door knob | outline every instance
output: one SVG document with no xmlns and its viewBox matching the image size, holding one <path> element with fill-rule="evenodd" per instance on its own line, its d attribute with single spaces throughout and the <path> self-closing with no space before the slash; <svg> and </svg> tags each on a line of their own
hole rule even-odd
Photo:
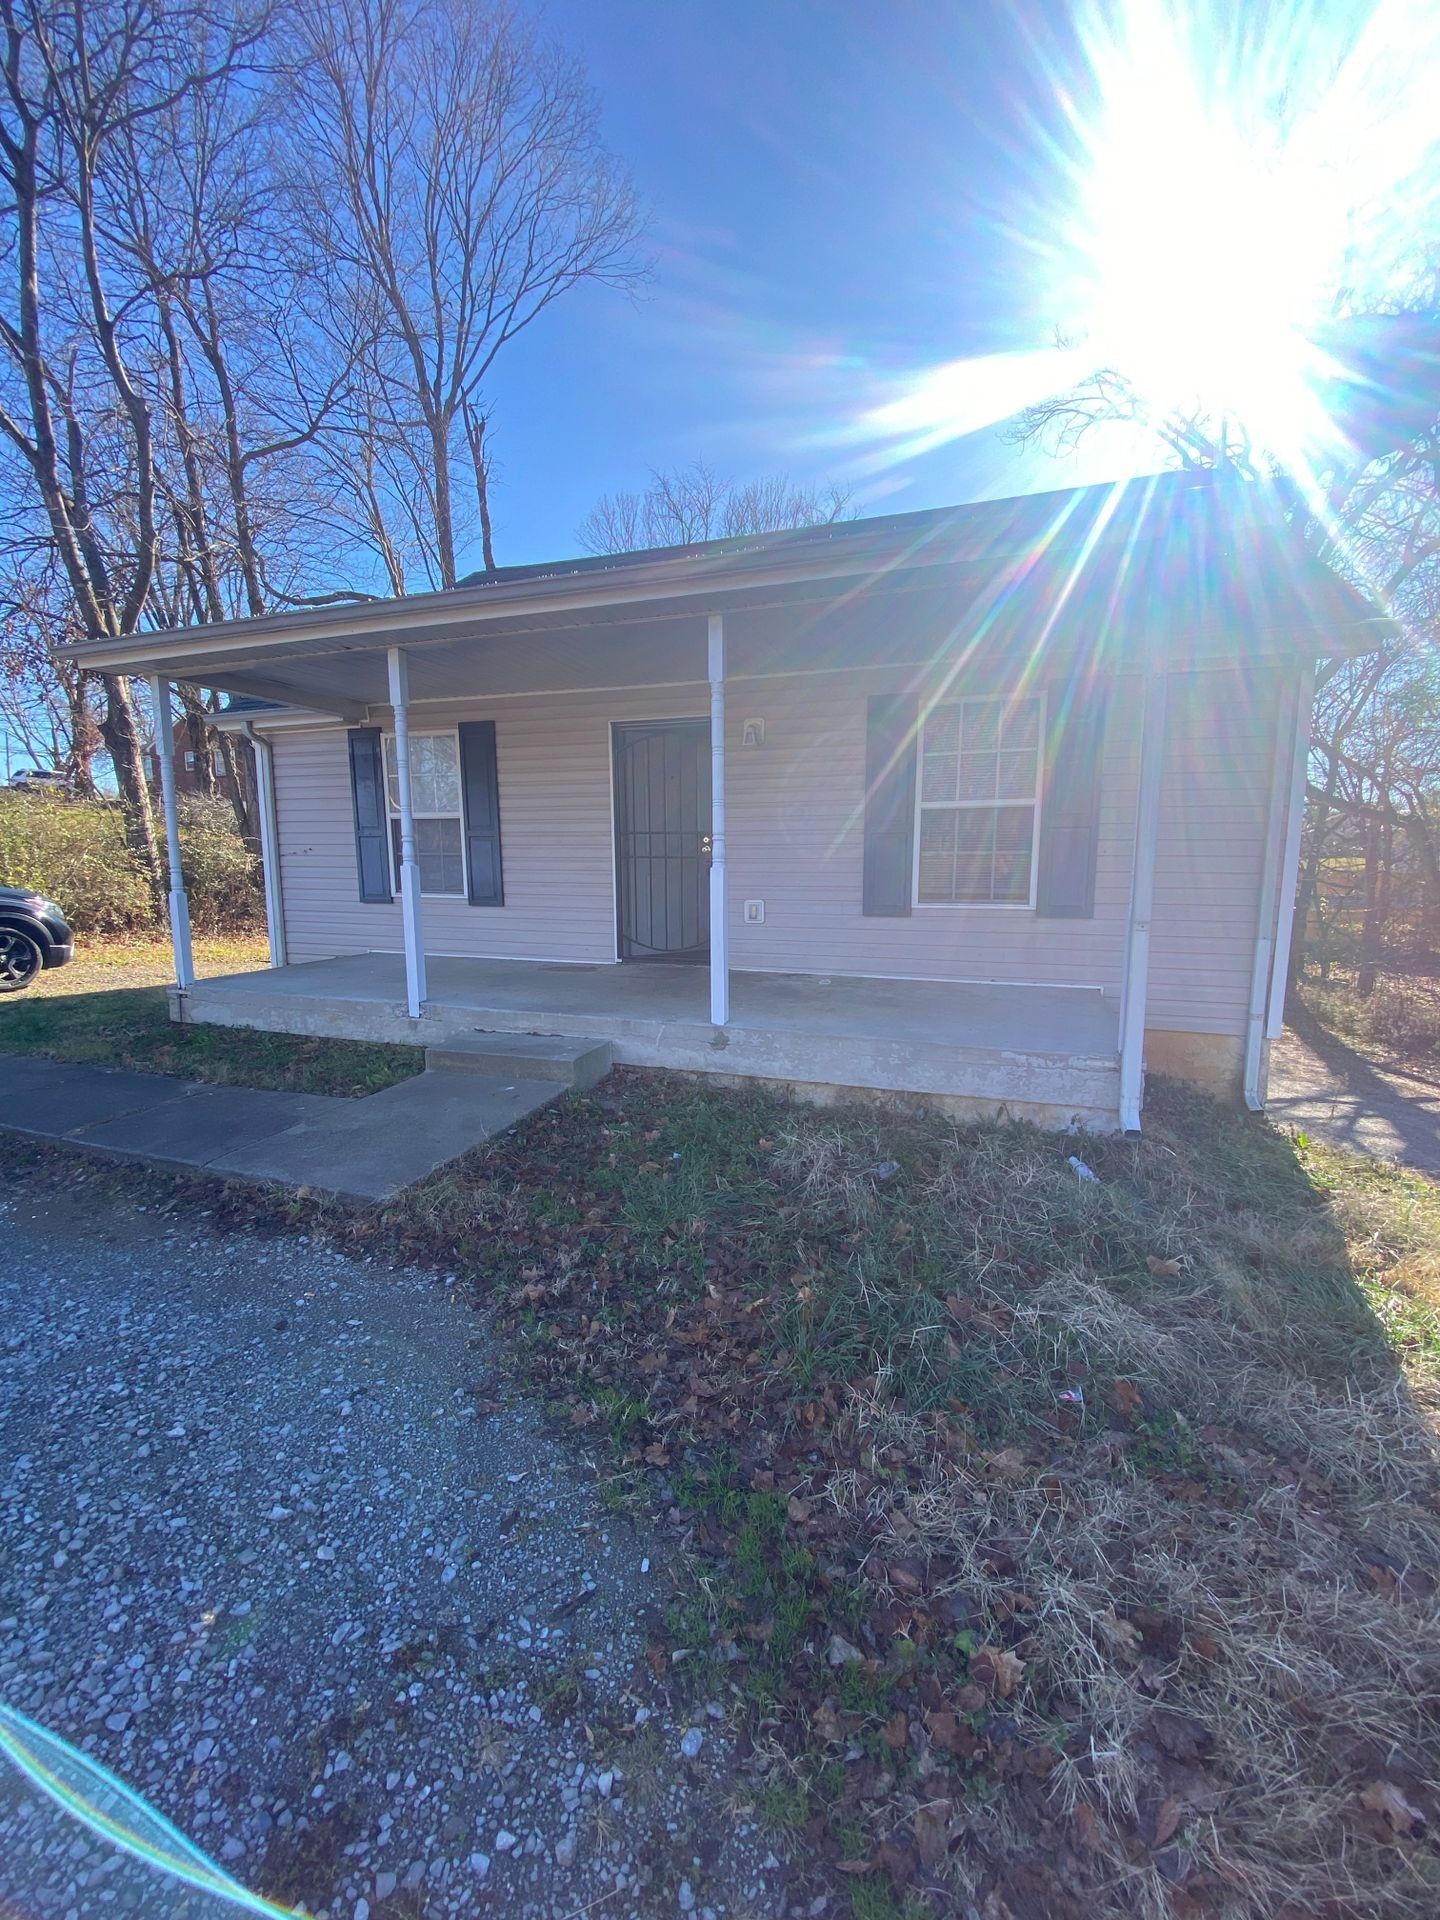
<svg viewBox="0 0 1440 1920">
<path fill-rule="evenodd" d="M 703 832 L 700 837 L 700 849 L 702 856 L 711 856 L 713 848 L 713 835 L 709 832 Z"/>
</svg>

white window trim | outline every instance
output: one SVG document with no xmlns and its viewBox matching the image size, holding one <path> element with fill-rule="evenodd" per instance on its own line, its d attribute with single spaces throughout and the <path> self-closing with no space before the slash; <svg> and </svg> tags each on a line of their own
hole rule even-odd
<svg viewBox="0 0 1440 1920">
<path fill-rule="evenodd" d="M 459 820 L 462 869 L 462 888 L 457 892 L 434 893 L 421 890 L 421 899 L 467 901 L 469 896 L 468 852 L 464 812 L 463 763 L 461 759 L 458 727 L 420 726 L 413 727 L 409 736 L 412 744 L 417 738 L 449 736 L 455 740 L 457 773 L 461 785 L 460 804 L 456 812 L 437 813 L 414 808 L 412 786 L 412 817 L 417 821 L 421 819 L 455 819 Z M 388 755 L 393 750 L 394 730 L 382 734 L 381 769 L 386 801 L 387 830 L 386 841 L 394 898 L 399 899 L 401 887 L 394 833 L 389 824 L 400 819 L 399 811 L 391 806 Z"/>
<path fill-rule="evenodd" d="M 943 911 L 1034 913 L 1037 907 L 1044 782 L 1045 743 L 1047 738 L 1048 704 L 1043 688 L 1031 693 L 1018 695 L 996 694 L 946 695 L 932 701 L 922 712 L 917 732 L 916 750 L 912 874 L 912 909 L 918 912 Z M 1039 706 L 1039 729 L 1036 753 L 1036 784 L 1033 802 L 1016 800 L 963 802 L 923 802 L 924 731 L 932 712 L 939 708 L 955 705 L 1004 703 L 1015 698 L 1035 699 Z M 927 901 L 920 898 L 921 819 L 927 806 L 935 810 L 978 810 L 999 805 L 1033 805 L 1033 830 L 1029 898 L 1025 901 L 966 900 L 962 901 Z"/>
</svg>

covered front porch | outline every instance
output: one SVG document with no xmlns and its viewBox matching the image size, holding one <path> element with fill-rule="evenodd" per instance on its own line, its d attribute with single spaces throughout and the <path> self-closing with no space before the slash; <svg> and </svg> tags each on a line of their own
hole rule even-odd
<svg viewBox="0 0 1440 1920">
<path fill-rule="evenodd" d="M 708 970 L 702 966 L 652 964 L 586 965 L 427 956 L 427 996 L 418 1021 L 407 1013 L 405 958 L 399 953 L 370 952 L 198 981 L 175 999 L 176 1018 L 296 1033 L 436 1044 L 486 1033 L 561 1034 L 609 1041 L 614 1062 L 778 1082 L 818 1100 L 875 1093 L 916 1096 L 958 1114 L 1008 1113 L 1051 1126 L 1117 1127 L 1120 1113 L 1119 1012 L 1099 990 L 739 971 L 731 974 L 729 1020 L 722 1029 L 712 1022 Z"/>
</svg>

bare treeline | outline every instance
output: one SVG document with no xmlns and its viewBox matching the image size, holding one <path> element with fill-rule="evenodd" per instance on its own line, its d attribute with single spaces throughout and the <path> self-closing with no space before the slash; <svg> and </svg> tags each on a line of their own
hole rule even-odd
<svg viewBox="0 0 1440 1920">
<path fill-rule="evenodd" d="M 604 148 L 583 71 L 516 9 L 466 0 L 0 0 L 0 707 L 14 729 L 86 787 L 102 743 L 112 759 L 135 845 L 158 886 L 159 862 L 142 767 L 143 722 L 125 679 L 77 674 L 50 659 L 50 642 L 254 615 L 314 601 L 453 584 L 468 562 L 493 563 L 487 488 L 492 465 L 490 385 L 498 355 L 566 290 L 586 281 L 625 283 L 642 273 L 637 203 L 627 177 Z M 205 722 L 198 694 L 185 694 L 197 744 Z M 248 830 L 246 767 L 235 785 Z"/>
<path fill-rule="evenodd" d="M 796 483 L 783 473 L 744 481 L 725 479 L 701 459 L 686 466 L 653 472 L 643 490 L 624 490 L 603 496 L 578 528 L 578 539 L 587 552 L 611 554 L 830 524 L 851 517 L 851 492 L 841 485 L 809 486 Z"/>
</svg>

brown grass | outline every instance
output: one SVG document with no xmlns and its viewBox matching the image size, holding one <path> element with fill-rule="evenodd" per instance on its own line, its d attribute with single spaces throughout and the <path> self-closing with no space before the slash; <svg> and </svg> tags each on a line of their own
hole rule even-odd
<svg viewBox="0 0 1440 1920">
<path fill-rule="evenodd" d="M 1439 1195 L 1426 1181 L 1311 1151 L 1305 1168 L 1331 1197 L 1323 1211 L 1280 1189 L 1234 1207 L 1198 1182 L 1194 1136 L 1155 1124 L 1140 1148 L 1101 1148 L 1108 1174 L 1143 1196 L 1156 1258 L 1180 1257 L 1176 1276 L 1126 1283 L 1064 1253 L 1077 1202 L 1054 1153 L 1018 1134 L 941 1155 L 913 1206 L 945 1216 L 963 1292 L 1007 1317 L 1011 1344 L 1054 1365 L 1069 1355 L 1105 1356 L 1106 1368 L 1138 1389 L 1148 1418 L 1136 1427 L 1101 1416 L 1066 1444 L 1031 1446 L 997 1473 L 994 1448 L 955 1462 L 925 1446 L 923 1427 L 889 1396 L 858 1389 L 851 1408 L 872 1443 L 929 1462 L 922 1480 L 880 1514 L 860 1510 L 846 1468 L 826 1476 L 823 1493 L 889 1557 L 923 1548 L 947 1568 L 946 1589 L 991 1621 L 1011 1617 L 1022 1594 L 1027 1682 L 1017 1720 L 1040 1740 L 1059 1716 L 1082 1728 L 1051 1783 L 1066 1811 L 1097 1806 L 1106 1817 L 1087 1831 L 1112 1880 L 1098 1911 L 1171 1916 L 1179 1885 L 1198 1870 L 1211 1889 L 1205 1909 L 1253 1919 L 1326 1912 L 1428 1916 L 1440 1908 L 1440 1868 L 1430 1848 L 1396 1844 L 1424 1832 L 1425 1797 L 1440 1779 L 1440 1542 Z M 888 1146 L 865 1122 L 819 1130 L 808 1118 L 786 1129 L 781 1149 L 813 1208 L 872 1223 L 881 1193 L 859 1169 Z M 1025 1242 L 1058 1225 L 1052 1268 L 1019 1290 L 1006 1251 L 1022 1218 Z M 1398 1332 L 1401 1363 L 1376 1338 L 1363 1288 Z M 1103 1195 L 1092 1204 L 1105 1233 L 1125 1210 Z M 1172 1733 L 1169 1752 L 1153 1731 L 1160 1702 Z M 1394 1789 L 1403 1836 L 1385 1812 Z M 1159 1841 L 1136 1857 L 1134 1835 Z"/>
<path fill-rule="evenodd" d="M 760 1803 L 818 1853 L 868 1853 L 875 1870 L 851 1880 L 856 1913 L 898 1912 L 908 1883 L 938 1908 L 968 1892 L 1037 1914 L 1224 1915 L 1229 1920 L 1348 1914 L 1418 1920 L 1440 1909 L 1440 1866 L 1429 1839 L 1440 1819 L 1440 1318 L 1440 1195 L 1424 1180 L 1288 1141 L 1179 1089 L 1157 1090 L 1140 1143 L 798 1110 L 648 1078 L 532 1123 L 528 1136 L 418 1193 L 407 1206 L 450 1243 L 481 1235 L 515 1274 L 526 1341 L 557 1388 L 611 1424 L 622 1444 L 685 1459 L 687 1494 L 722 1565 L 703 1576 L 678 1638 L 732 1648 L 704 1683 L 753 1700 Z M 924 1685 L 964 1701 L 965 1663 L 933 1625 L 948 1613 L 1023 1663 L 1023 1682 L 977 1717 L 979 1754 L 958 1766 L 934 1744 Z M 877 1704 L 838 1699 L 852 1751 L 867 1751 L 898 1706 L 908 1727 L 902 1751 L 880 1750 L 884 1789 L 845 1797 L 848 1769 L 812 1730 L 836 1688 L 824 1651 L 838 1610 Z M 826 1580 L 762 1565 L 769 1500 L 793 1489 L 829 1520 L 805 1527 Z M 786 1663 L 753 1680 L 744 1622 L 780 1618 L 788 1605 L 808 1622 Z M 925 1568 L 917 1655 L 868 1625 L 918 1604 L 889 1578 L 893 1567 Z M 944 1829 L 918 1874 L 908 1849 L 929 1818 Z M 1016 1877 L 1024 1867 L 1048 1888 L 1028 1910 Z M 1101 1179 L 1082 1185 L 1067 1163 L 1076 1146 Z M 885 1861 L 902 1876 L 886 1909 Z"/>
</svg>

